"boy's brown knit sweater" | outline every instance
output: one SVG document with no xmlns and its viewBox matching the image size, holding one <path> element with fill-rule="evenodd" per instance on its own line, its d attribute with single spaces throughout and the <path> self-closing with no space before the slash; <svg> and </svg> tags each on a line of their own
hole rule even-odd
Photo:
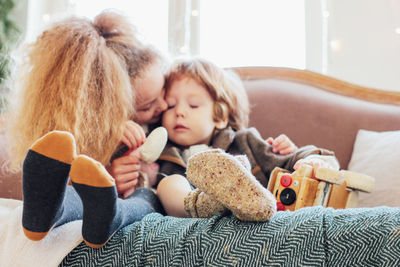
<svg viewBox="0 0 400 267">
<path fill-rule="evenodd" d="M 229 153 L 235 155 L 243 154 L 247 156 L 250 162 L 253 175 L 258 179 L 263 186 L 267 187 L 270 174 L 275 167 L 280 167 L 292 171 L 295 163 L 299 160 L 313 154 L 322 155 L 328 155 L 333 156 L 334 152 L 324 149 L 318 148 L 313 145 L 308 145 L 300 148 L 292 154 L 284 155 L 277 154 L 272 151 L 272 147 L 264 140 L 255 128 L 248 128 L 243 130 L 235 131 L 230 128 L 228 128 L 215 133 L 211 143 L 211 148 L 220 148 Z M 160 165 L 159 172 L 163 175 L 159 175 L 157 184 L 165 175 L 180 174 L 185 176 L 186 168 L 187 158 L 183 156 L 185 149 L 181 148 L 170 142 L 169 142 L 165 148 L 158 161 Z"/>
</svg>

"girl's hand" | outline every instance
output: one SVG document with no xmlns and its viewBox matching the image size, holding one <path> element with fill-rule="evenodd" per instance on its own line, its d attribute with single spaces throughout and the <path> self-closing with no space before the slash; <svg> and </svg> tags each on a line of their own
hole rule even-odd
<svg viewBox="0 0 400 267">
<path fill-rule="evenodd" d="M 108 171 L 115 180 L 116 186 L 117 191 L 119 195 L 123 195 L 124 198 L 133 192 L 138 181 L 140 166 L 140 159 L 136 156 L 130 155 L 126 155 L 119 158 L 115 159 L 112 163 L 107 169 Z"/>
<path fill-rule="evenodd" d="M 285 155 L 290 154 L 295 152 L 298 148 L 285 134 L 282 134 L 277 137 L 278 138 L 273 139 L 272 137 L 269 137 L 266 141 L 271 145 L 273 149 L 272 149 L 274 153 L 278 153 L 282 155 Z"/>
<path fill-rule="evenodd" d="M 131 120 L 130 120 L 125 123 L 125 127 L 121 141 L 123 143 L 127 146 L 128 146 L 130 150 L 134 150 L 141 146 L 145 141 L 146 137 L 143 129 L 140 125 L 136 123 Z"/>
</svg>

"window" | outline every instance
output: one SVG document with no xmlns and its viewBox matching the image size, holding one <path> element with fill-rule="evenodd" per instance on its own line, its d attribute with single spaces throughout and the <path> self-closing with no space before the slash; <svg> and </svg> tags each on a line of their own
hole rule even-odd
<svg viewBox="0 0 400 267">
<path fill-rule="evenodd" d="M 74 2 L 75 14 L 92 18 L 104 9 L 111 8 L 123 11 L 137 28 L 145 40 L 157 46 L 161 51 L 166 52 L 174 56 L 181 54 L 200 55 L 211 60 L 224 67 L 233 66 L 255 66 L 259 65 L 293 67 L 301 69 L 305 68 L 305 34 L 304 1 L 296 0 L 277 1 L 273 0 L 192 0 L 173 1 L 159 0 L 132 0 L 128 1 L 120 0 L 98 0 L 95 5 L 92 0 L 80 0 Z"/>
<path fill-rule="evenodd" d="M 398 71 L 400 64 L 400 1 L 375 1 L 355 0 L 351 1 L 307 0 L 97 0 L 27 0 L 18 2 L 26 7 L 20 8 L 16 18 L 19 18 L 27 42 L 33 42 L 48 24 L 63 17 L 73 14 L 93 17 L 101 11 L 110 8 L 121 10 L 136 25 L 144 40 L 153 44 L 166 54 L 173 56 L 183 54 L 200 55 L 213 61 L 222 67 L 239 66 L 275 66 L 307 69 L 360 85 L 400 92 L 400 82 Z"/>
<path fill-rule="evenodd" d="M 199 11 L 200 24 L 199 49 L 200 54 L 224 66 L 253 66 L 262 65 L 292 67 L 301 69 L 305 68 L 305 34 L 304 1 L 248 0 L 244 1 L 226 0 L 201 0 Z"/>
<path fill-rule="evenodd" d="M 154 44 L 159 50 L 165 53 L 168 51 L 168 1 L 162 0 L 128 0 L 130 1 L 122 0 L 99 0 L 95 1 L 89 0 L 78 0 L 74 2 L 75 15 L 84 16 L 91 18 L 93 18 L 102 11 L 106 9 L 114 9 L 119 11 L 126 15 L 130 21 L 137 29 L 140 34 L 140 38 L 147 42 Z"/>
</svg>

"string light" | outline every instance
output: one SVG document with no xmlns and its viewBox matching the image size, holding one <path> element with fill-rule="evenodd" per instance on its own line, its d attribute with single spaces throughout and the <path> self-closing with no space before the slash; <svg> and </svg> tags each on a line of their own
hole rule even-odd
<svg viewBox="0 0 400 267">
<path fill-rule="evenodd" d="M 333 51 L 339 51 L 341 48 L 341 42 L 338 40 L 333 40 L 330 42 L 330 46 L 332 50 Z"/>
<path fill-rule="evenodd" d="M 179 50 L 181 54 L 187 54 L 188 52 L 188 47 L 184 46 L 182 46 L 182 48 L 181 46 Z"/>
<path fill-rule="evenodd" d="M 42 17 L 43 22 L 47 23 L 48 22 L 50 21 L 50 15 L 48 14 L 44 14 Z"/>
<path fill-rule="evenodd" d="M 194 18 L 195 17 L 199 16 L 199 11 L 197 10 L 192 10 L 191 14 Z"/>
</svg>

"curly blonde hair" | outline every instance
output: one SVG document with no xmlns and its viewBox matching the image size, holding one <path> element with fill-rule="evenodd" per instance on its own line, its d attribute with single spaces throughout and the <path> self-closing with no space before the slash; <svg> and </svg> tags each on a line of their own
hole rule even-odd
<svg viewBox="0 0 400 267">
<path fill-rule="evenodd" d="M 77 152 L 86 154 L 106 165 L 110 159 L 121 138 L 124 123 L 134 115 L 134 92 L 131 85 L 135 78 L 139 77 L 158 57 L 157 53 L 137 40 L 135 29 L 128 23 L 124 17 L 114 12 L 104 12 L 96 17 L 93 22 L 83 18 L 70 18 L 56 24 L 41 34 L 36 41 L 25 49 L 14 89 L 14 95 L 10 98 L 9 116 L 7 124 L 10 154 L 12 158 L 10 166 L 11 170 L 19 170 L 27 151 L 33 142 L 48 132 L 54 130 L 63 130 L 71 132 L 75 137 L 77 145 Z"/>
<path fill-rule="evenodd" d="M 176 59 L 172 64 L 166 78 L 166 90 L 168 90 L 174 81 L 184 78 L 191 78 L 207 89 L 214 101 L 213 118 L 216 122 L 227 119 L 229 126 L 236 130 L 239 130 L 248 127 L 249 117 L 249 103 L 247 94 L 240 78 L 232 71 L 226 70 L 219 67 L 215 64 L 205 59 L 197 57 L 192 57 L 190 58 L 184 58 Z"/>
</svg>

